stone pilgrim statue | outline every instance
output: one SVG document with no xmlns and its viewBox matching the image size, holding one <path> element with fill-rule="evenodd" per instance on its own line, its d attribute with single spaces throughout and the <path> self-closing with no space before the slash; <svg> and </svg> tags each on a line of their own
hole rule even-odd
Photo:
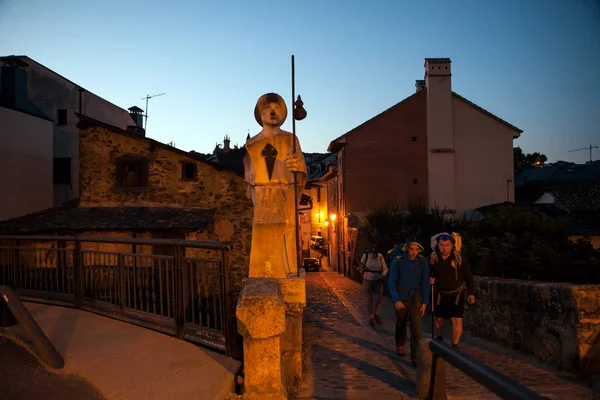
<svg viewBox="0 0 600 400">
<path fill-rule="evenodd" d="M 299 142 L 296 137 L 296 153 L 292 152 L 294 137 L 290 132 L 284 131 L 280 128 L 287 116 L 287 107 L 282 97 L 274 93 L 267 93 L 259 98 L 254 111 L 255 119 L 263 128 L 257 135 L 249 139 L 245 145 L 247 152 L 244 158 L 245 178 L 247 185 L 247 195 L 254 203 L 254 213 L 249 273 L 249 278 L 286 278 L 289 274 L 297 272 L 296 223 L 297 216 L 295 206 L 299 201 L 307 179 L 306 166 Z M 297 197 L 294 199 L 294 172 L 296 172 Z"/>
</svg>

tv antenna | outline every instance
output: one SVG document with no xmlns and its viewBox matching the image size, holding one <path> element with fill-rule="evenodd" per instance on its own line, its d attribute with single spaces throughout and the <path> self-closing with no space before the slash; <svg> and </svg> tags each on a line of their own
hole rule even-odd
<svg viewBox="0 0 600 400">
<path fill-rule="evenodd" d="M 592 159 L 592 149 L 596 149 L 599 147 L 597 146 L 592 146 L 590 143 L 590 146 L 585 148 L 570 150 L 568 151 L 570 152 L 574 152 L 586 150 L 590 150 L 589 151 L 590 164 L 591 164 L 593 160 Z"/>
<path fill-rule="evenodd" d="M 145 117 L 145 124 L 144 128 L 147 133 L 147 127 L 148 109 L 148 100 L 152 98 L 160 96 L 165 95 L 165 93 L 159 93 L 161 94 L 150 95 L 146 95 L 148 96 L 141 98 L 146 100 Z"/>
</svg>

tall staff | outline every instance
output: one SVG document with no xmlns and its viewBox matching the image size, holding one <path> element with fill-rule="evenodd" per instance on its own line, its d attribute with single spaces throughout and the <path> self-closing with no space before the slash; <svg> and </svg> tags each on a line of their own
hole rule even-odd
<svg viewBox="0 0 600 400">
<path fill-rule="evenodd" d="M 295 71 L 294 54 L 291 58 L 292 86 L 292 122 L 293 144 L 292 154 L 296 154 L 296 132 L 295 121 L 304 119 L 307 114 L 303 107 L 303 102 L 299 95 L 296 101 L 295 94 Z M 296 184 L 297 178 L 297 172 L 292 173 L 294 177 L 293 181 L 294 187 L 294 203 L 296 239 L 297 276 L 300 276 L 300 247 L 299 230 L 298 207 L 298 189 Z"/>
</svg>

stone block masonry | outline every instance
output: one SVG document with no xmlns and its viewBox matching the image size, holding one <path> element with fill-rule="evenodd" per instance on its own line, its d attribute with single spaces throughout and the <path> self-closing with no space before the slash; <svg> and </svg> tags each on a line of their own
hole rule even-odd
<svg viewBox="0 0 600 400">
<path fill-rule="evenodd" d="M 206 230 L 185 233 L 185 239 L 231 241 L 234 249 L 228 253 L 232 286 L 236 297 L 241 289 L 242 279 L 248 272 L 253 210 L 251 201 L 246 198 L 246 185 L 241 175 L 218 165 L 197 158 L 188 153 L 147 138 L 143 138 L 100 124 L 87 123 L 82 126 L 80 133 L 80 207 L 168 207 L 211 209 L 211 220 Z M 142 161 L 133 168 L 144 168 L 142 181 L 133 187 L 124 188 L 117 184 L 117 178 L 122 179 L 122 171 L 120 165 L 124 159 Z"/>
<path fill-rule="evenodd" d="M 600 375 L 600 285 L 577 285 L 565 283 L 551 283 L 524 281 L 482 277 L 475 277 L 478 302 L 470 308 L 470 312 L 465 312 L 465 327 L 475 335 L 486 338 L 535 356 L 538 360 L 566 370 L 581 372 L 587 375 Z"/>
</svg>

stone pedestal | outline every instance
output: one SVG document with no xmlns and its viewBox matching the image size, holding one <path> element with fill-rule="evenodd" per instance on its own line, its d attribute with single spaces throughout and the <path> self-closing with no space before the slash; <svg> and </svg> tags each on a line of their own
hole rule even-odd
<svg viewBox="0 0 600 400">
<path fill-rule="evenodd" d="M 246 399 L 277 400 L 287 398 L 286 391 L 282 379 L 281 356 L 281 337 L 286 329 L 286 309 L 278 282 L 274 279 L 248 279 L 243 288 L 237 305 L 236 314 L 238 321 L 238 332 L 244 337 L 244 395 Z"/>
<path fill-rule="evenodd" d="M 279 282 L 285 305 L 286 329 L 281 342 L 281 352 L 282 374 L 286 387 L 290 388 L 302 379 L 302 356 L 303 336 L 302 332 L 303 322 L 303 311 L 306 304 L 305 277 L 304 271 L 302 268 L 300 277 L 295 274 L 290 274 L 287 279 L 280 279 Z"/>
<path fill-rule="evenodd" d="M 417 395 L 419 399 L 426 399 L 429 391 L 432 362 L 432 354 L 429 348 L 430 339 L 420 339 L 418 346 L 416 376 Z M 434 393 L 433 399 L 438 400 L 447 400 L 446 389 L 445 372 L 446 368 L 446 364 L 444 360 L 440 358 L 437 359 Z"/>
</svg>

